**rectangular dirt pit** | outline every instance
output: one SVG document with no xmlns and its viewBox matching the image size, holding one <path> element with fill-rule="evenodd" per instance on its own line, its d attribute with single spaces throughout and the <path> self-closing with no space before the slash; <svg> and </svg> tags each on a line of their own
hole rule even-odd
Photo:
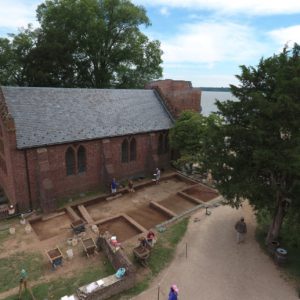
<svg viewBox="0 0 300 300">
<path fill-rule="evenodd" d="M 168 217 L 154 209 L 148 206 L 150 205 L 144 206 L 134 210 L 128 211 L 125 213 L 128 215 L 132 218 L 138 223 L 140 224 L 148 230 L 149 229 L 169 219 Z"/>
<path fill-rule="evenodd" d="M 44 221 L 40 220 L 38 220 L 30 222 L 31 225 L 38 237 L 41 241 L 44 240 L 51 238 L 55 236 L 63 234 L 68 235 L 72 234 L 72 230 L 71 226 L 72 220 L 67 213 Z"/>
<path fill-rule="evenodd" d="M 190 201 L 178 195 L 172 195 L 167 198 L 157 203 L 167 208 L 177 214 L 180 214 L 198 205 L 197 203 Z"/>
<path fill-rule="evenodd" d="M 119 242 L 123 242 L 128 239 L 141 233 L 142 231 L 140 230 L 123 217 L 122 216 L 115 218 L 114 218 L 104 222 L 98 225 L 100 233 L 101 232 L 109 231 L 112 235 L 116 236 Z"/>
<path fill-rule="evenodd" d="M 207 202 L 221 195 L 214 190 L 209 188 L 203 185 L 197 185 L 190 188 L 183 190 L 183 192 L 196 198 L 204 202 Z"/>
</svg>

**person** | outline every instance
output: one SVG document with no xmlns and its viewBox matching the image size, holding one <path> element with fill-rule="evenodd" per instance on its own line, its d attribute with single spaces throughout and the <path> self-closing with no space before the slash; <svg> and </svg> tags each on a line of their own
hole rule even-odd
<svg viewBox="0 0 300 300">
<path fill-rule="evenodd" d="M 179 290 L 175 284 L 173 284 L 170 289 L 168 300 L 178 300 L 178 294 Z"/>
<path fill-rule="evenodd" d="M 247 232 L 247 227 L 243 217 L 242 216 L 240 220 L 236 222 L 235 227 L 235 229 L 237 233 L 237 242 L 238 244 L 244 241 L 245 239 L 245 235 Z"/>
<path fill-rule="evenodd" d="M 147 239 L 145 237 L 141 237 L 138 239 L 140 243 L 140 246 L 147 248 L 148 244 Z"/>
<path fill-rule="evenodd" d="M 130 180 L 128 182 L 128 188 L 129 192 L 135 192 L 134 188 L 133 187 L 133 182 L 134 181 Z"/>
<path fill-rule="evenodd" d="M 157 173 L 153 174 L 155 177 L 155 183 L 158 184 L 159 184 L 160 177 L 160 173 L 161 173 L 159 169 L 160 168 L 156 168 L 155 172 Z"/>
<path fill-rule="evenodd" d="M 21 290 L 23 286 L 26 290 L 27 288 L 27 281 L 28 275 L 25 269 L 22 269 L 20 273 L 20 288 Z"/>
<path fill-rule="evenodd" d="M 117 183 L 115 178 L 113 178 L 111 184 L 111 193 L 116 193 L 117 191 Z"/>
<path fill-rule="evenodd" d="M 147 235 L 147 241 L 150 246 L 153 246 L 155 242 L 155 234 L 154 232 L 150 230 Z"/>
</svg>

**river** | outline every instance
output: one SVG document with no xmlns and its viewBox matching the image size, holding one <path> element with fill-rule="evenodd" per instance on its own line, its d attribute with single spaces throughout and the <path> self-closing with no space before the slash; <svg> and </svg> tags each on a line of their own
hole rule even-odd
<svg viewBox="0 0 300 300">
<path fill-rule="evenodd" d="M 217 108 L 215 104 L 216 99 L 222 101 L 230 100 L 234 100 L 235 98 L 230 92 L 226 92 L 206 91 L 202 91 L 201 99 L 202 113 L 203 115 L 207 116 L 212 112 L 218 111 L 217 110 Z"/>
</svg>

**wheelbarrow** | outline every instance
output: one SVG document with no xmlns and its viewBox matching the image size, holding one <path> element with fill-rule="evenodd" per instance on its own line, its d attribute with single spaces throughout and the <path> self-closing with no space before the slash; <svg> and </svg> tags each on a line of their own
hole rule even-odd
<svg viewBox="0 0 300 300">
<path fill-rule="evenodd" d="M 148 248 L 141 245 L 139 245 L 133 249 L 133 253 L 135 258 L 142 266 L 146 267 L 148 263 L 148 260 L 150 256 L 150 250 Z"/>
</svg>

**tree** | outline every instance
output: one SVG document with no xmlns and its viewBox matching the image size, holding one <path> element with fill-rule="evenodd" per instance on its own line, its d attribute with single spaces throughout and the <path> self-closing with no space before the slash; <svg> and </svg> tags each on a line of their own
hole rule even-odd
<svg viewBox="0 0 300 300">
<path fill-rule="evenodd" d="M 160 43 L 156 41 L 150 41 L 138 28 L 143 25 L 149 26 L 150 22 L 143 7 L 134 5 L 128 0 L 47 0 L 37 8 L 37 18 L 40 24 L 40 28 L 34 31 L 37 35 L 34 45 L 28 53 L 19 53 L 19 58 L 26 61 L 26 77 L 21 85 L 42 86 L 83 87 L 94 87 L 98 88 L 119 87 L 130 88 L 143 87 L 145 83 L 158 78 L 162 76 Z"/>
<path fill-rule="evenodd" d="M 257 67 L 251 67 L 241 66 L 241 75 L 237 76 L 240 82 L 239 86 L 231 85 L 231 91 L 238 101 L 217 102 L 219 113 L 224 121 L 222 126 L 212 128 L 214 135 L 209 137 L 210 146 L 205 148 L 205 167 L 211 169 L 218 188 L 232 206 L 238 207 L 243 199 L 249 199 L 250 203 L 258 210 L 264 209 L 269 211 L 273 216 L 266 239 L 266 243 L 277 240 L 284 218 L 288 211 L 299 215 L 300 193 L 300 78 L 300 46 L 296 44 L 292 49 L 283 48 L 283 52 L 266 59 L 261 59 Z"/>
<path fill-rule="evenodd" d="M 30 63 L 29 58 L 29 54 L 33 48 L 35 44 L 36 40 L 37 31 L 33 30 L 31 26 L 28 26 L 28 28 L 21 28 L 18 35 L 10 34 L 9 33 L 10 39 L 4 38 L 0 38 L 0 84 L 5 85 L 26 85 L 27 81 L 27 74 L 28 66 Z"/>
<path fill-rule="evenodd" d="M 173 150 L 177 151 L 179 157 L 175 163 L 180 167 L 187 164 L 191 165 L 194 163 L 200 164 L 203 159 L 202 155 L 205 147 L 207 147 L 206 142 L 208 141 L 208 137 L 213 133 L 209 130 L 212 125 L 219 126 L 221 121 L 219 117 L 215 114 L 211 114 L 210 116 L 206 117 L 196 112 L 187 110 L 183 112 L 176 121 L 176 122 L 173 128 L 171 128 L 169 136 L 170 140 L 170 144 Z"/>
</svg>

